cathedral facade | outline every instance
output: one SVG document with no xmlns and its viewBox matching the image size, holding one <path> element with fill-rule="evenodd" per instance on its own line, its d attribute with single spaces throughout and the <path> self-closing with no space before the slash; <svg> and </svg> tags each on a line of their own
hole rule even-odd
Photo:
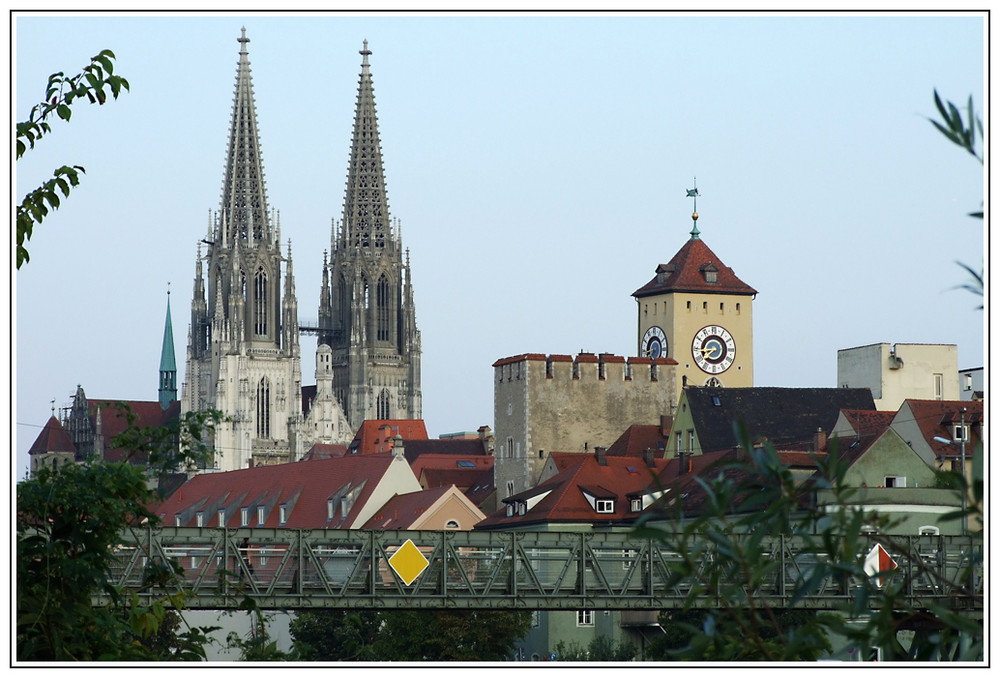
<svg viewBox="0 0 1000 678">
<path fill-rule="evenodd" d="M 369 58 L 370 53 L 365 40 L 358 93 L 342 219 L 332 225 L 330 260 L 324 262 L 319 308 L 319 344 L 330 347 L 332 387 L 352 427 L 357 429 L 365 419 L 421 419 L 422 413 L 420 382 L 420 335 L 416 325 L 409 254 L 402 246 L 398 223 L 390 219 Z"/>
<path fill-rule="evenodd" d="M 198 251 L 182 398 L 182 411 L 219 409 L 227 419 L 215 429 L 216 469 L 229 470 L 298 460 L 317 442 L 346 444 L 365 418 L 420 418 L 420 341 L 415 321 L 408 255 L 389 219 L 367 49 L 364 54 L 343 217 L 340 227 L 334 229 L 330 262 L 324 254 L 315 396 L 304 399 L 301 371 L 300 331 L 290 241 L 283 252 L 279 216 L 268 207 L 245 28 L 239 40 L 240 50 L 221 204 Z"/>
</svg>

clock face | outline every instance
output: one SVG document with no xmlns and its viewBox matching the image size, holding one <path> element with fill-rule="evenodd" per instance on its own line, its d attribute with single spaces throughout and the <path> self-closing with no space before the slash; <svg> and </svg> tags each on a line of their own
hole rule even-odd
<svg viewBox="0 0 1000 678">
<path fill-rule="evenodd" d="M 667 353 L 667 341 L 663 330 L 656 326 L 652 326 L 645 334 L 642 341 L 642 355 L 652 358 L 657 358 L 666 357 Z"/>
<path fill-rule="evenodd" d="M 699 368 L 708 374 L 719 374 L 726 371 L 732 364 L 735 358 L 735 341 L 729 332 L 721 326 L 711 325 L 703 328 L 695 335 L 692 345 L 692 353 L 695 361 Z"/>
</svg>

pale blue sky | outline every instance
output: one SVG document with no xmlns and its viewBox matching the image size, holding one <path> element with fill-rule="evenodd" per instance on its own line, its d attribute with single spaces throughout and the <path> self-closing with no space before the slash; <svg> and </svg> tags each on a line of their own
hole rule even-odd
<svg viewBox="0 0 1000 678">
<path fill-rule="evenodd" d="M 423 357 L 424 417 L 431 436 L 493 425 L 492 362 L 518 353 L 636 352 L 636 305 L 631 295 L 688 240 L 692 204 L 684 195 L 697 176 L 699 228 L 707 245 L 759 294 L 754 304 L 754 373 L 757 386 L 836 386 L 836 350 L 879 342 L 957 343 L 960 369 L 984 365 L 982 300 L 955 288 L 968 280 L 956 260 L 980 267 L 984 253 L 983 223 L 965 216 L 983 202 L 983 168 L 932 128 L 934 89 L 963 107 L 971 94 L 978 112 L 984 103 L 984 20 L 976 14 L 700 15 L 250 15 L 246 14 L 15 16 L 15 118 L 24 119 L 53 71 L 77 72 L 102 48 L 112 49 L 132 91 L 105 107 L 82 106 L 16 165 L 16 200 L 63 164 L 83 164 L 88 172 L 63 207 L 40 226 L 28 245 L 32 260 L 15 275 L 15 476 L 27 467 L 26 451 L 55 407 L 67 406 L 78 383 L 90 397 L 155 400 L 168 280 L 179 369 L 183 370 L 197 244 L 219 202 L 241 27 L 246 26 L 270 205 L 280 211 L 282 236 L 291 240 L 300 318 L 316 318 L 323 251 L 330 248 L 330 221 L 341 214 L 362 41 L 369 40 L 391 214 L 401 219 L 404 245 L 410 248 Z M 315 341 L 303 337 L 303 382 L 312 383 Z"/>
</svg>

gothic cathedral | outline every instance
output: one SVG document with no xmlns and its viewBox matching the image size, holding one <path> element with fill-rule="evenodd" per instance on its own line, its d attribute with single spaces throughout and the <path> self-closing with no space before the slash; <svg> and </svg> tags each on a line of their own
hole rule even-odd
<svg viewBox="0 0 1000 678">
<path fill-rule="evenodd" d="M 398 224 L 390 219 L 371 73 L 368 60 L 370 53 L 365 40 L 349 163 L 348 178 L 341 222 L 332 224 L 330 263 L 324 262 L 319 308 L 319 344 L 329 346 L 334 393 L 355 430 L 366 419 L 420 419 L 422 407 L 420 385 L 420 335 L 416 325 L 408 250 L 403 249 Z"/>
<path fill-rule="evenodd" d="M 282 255 L 279 217 L 268 208 L 245 29 L 241 34 L 235 93 L 220 210 L 215 214 L 204 242 L 207 253 L 198 248 L 187 353 L 187 369 L 182 390 L 182 410 L 219 409 L 228 417 L 215 433 L 216 468 L 226 470 L 298 460 L 315 442 L 346 444 L 365 418 L 420 418 L 420 341 L 415 322 L 408 256 L 389 221 L 367 48 L 365 44 L 343 220 L 333 237 L 333 254 L 328 265 L 324 254 L 315 393 L 304 399 L 300 363 L 300 332 L 290 244 Z"/>
</svg>

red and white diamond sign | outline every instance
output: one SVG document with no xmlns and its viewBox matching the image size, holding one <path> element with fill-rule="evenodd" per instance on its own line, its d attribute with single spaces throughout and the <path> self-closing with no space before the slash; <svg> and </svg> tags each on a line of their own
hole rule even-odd
<svg viewBox="0 0 1000 678">
<path fill-rule="evenodd" d="M 863 567 L 865 573 L 872 577 L 880 573 L 884 573 L 897 568 L 898 564 L 889 555 L 884 548 L 880 544 L 876 544 L 866 556 Z M 879 576 L 876 580 L 877 585 L 881 587 L 887 577 L 883 576 Z"/>
</svg>

